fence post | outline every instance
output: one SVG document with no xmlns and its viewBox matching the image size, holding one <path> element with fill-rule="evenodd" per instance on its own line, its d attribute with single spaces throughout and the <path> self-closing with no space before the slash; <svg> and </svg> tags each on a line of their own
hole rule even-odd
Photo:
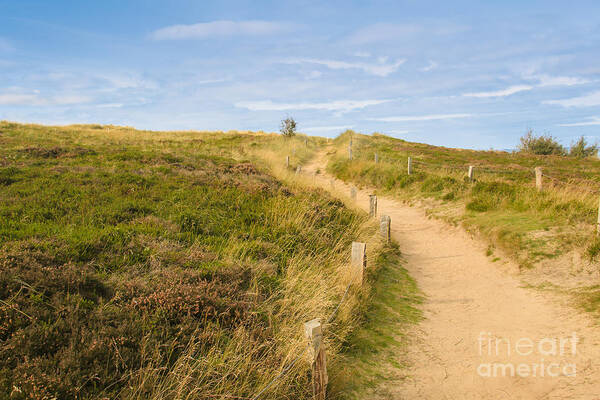
<svg viewBox="0 0 600 400">
<path fill-rule="evenodd" d="M 380 219 L 380 234 L 385 240 L 387 244 L 390 241 L 391 237 L 391 217 L 386 215 L 382 215 Z"/>
<path fill-rule="evenodd" d="M 350 145 L 348 148 L 349 160 L 352 160 L 353 159 L 352 148 Z"/>
<path fill-rule="evenodd" d="M 541 191 L 543 186 L 542 185 L 542 168 L 540 167 L 536 167 L 535 170 L 536 187 L 538 191 Z"/>
<path fill-rule="evenodd" d="M 412 162 L 411 157 L 408 157 L 407 166 L 407 171 L 408 175 L 410 175 L 412 171 Z"/>
<path fill-rule="evenodd" d="M 468 173 L 468 178 L 471 183 L 473 180 L 473 166 L 469 166 Z"/>
<path fill-rule="evenodd" d="M 352 200 L 356 201 L 357 197 L 357 191 L 356 187 L 352 186 L 350 190 L 350 195 Z"/>
<path fill-rule="evenodd" d="M 308 140 L 306 137 L 304 141 L 305 141 L 305 146 L 308 147 Z"/>
<path fill-rule="evenodd" d="M 312 385 L 313 399 L 318 400 L 325 400 L 326 392 L 326 387 L 328 382 L 328 378 L 326 366 L 326 358 L 323 340 L 322 326 L 319 318 L 304 323 L 304 329 L 305 335 L 308 340 L 310 345 L 309 347 L 311 360 L 312 378 Z"/>
<path fill-rule="evenodd" d="M 378 163 L 378 154 L 376 151 L 374 157 L 374 162 L 377 163 Z"/>
<path fill-rule="evenodd" d="M 290 155 L 286 156 L 286 167 L 289 167 L 290 157 L 288 156 Z"/>
<path fill-rule="evenodd" d="M 357 242 L 353 242 L 352 245 L 351 258 L 352 278 L 357 280 L 358 284 L 362 284 L 365 269 L 367 264 L 366 255 L 366 243 Z"/>
<path fill-rule="evenodd" d="M 369 216 L 371 217 L 375 217 L 377 214 L 377 196 L 375 195 L 369 195 L 369 206 L 370 204 L 369 212 Z"/>
<path fill-rule="evenodd" d="M 301 172 L 301 167 L 299 164 L 296 169 L 296 174 L 300 174 Z"/>
</svg>

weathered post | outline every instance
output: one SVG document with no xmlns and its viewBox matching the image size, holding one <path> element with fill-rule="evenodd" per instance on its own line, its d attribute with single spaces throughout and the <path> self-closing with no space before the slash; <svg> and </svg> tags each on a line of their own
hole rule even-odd
<svg viewBox="0 0 600 400">
<path fill-rule="evenodd" d="M 469 166 L 468 173 L 468 178 L 471 183 L 473 180 L 473 166 Z"/>
<path fill-rule="evenodd" d="M 290 159 L 289 154 L 287 157 L 286 155 L 286 167 L 290 168 L 289 167 L 289 165 Z"/>
<path fill-rule="evenodd" d="M 357 242 L 353 242 L 352 245 L 351 258 L 351 262 L 352 278 L 356 280 L 360 284 L 362 284 L 365 269 L 367 264 L 366 255 L 366 243 Z"/>
<path fill-rule="evenodd" d="M 352 160 L 353 159 L 352 148 L 353 147 L 349 146 L 348 149 L 349 160 Z"/>
<path fill-rule="evenodd" d="M 305 145 L 307 148 L 308 146 L 308 139 L 306 138 L 304 139 Z"/>
<path fill-rule="evenodd" d="M 319 318 L 304 323 L 304 329 L 305 335 L 309 343 L 309 353 L 312 370 L 312 383 L 313 399 L 318 400 L 325 400 L 326 396 L 326 387 L 328 382 L 328 378 L 326 366 L 326 358 L 323 340 L 322 326 Z"/>
<path fill-rule="evenodd" d="M 300 174 L 301 172 L 301 167 L 299 164 L 296 169 L 296 174 Z"/>
<path fill-rule="evenodd" d="M 390 216 L 384 215 L 382 215 L 380 219 L 380 234 L 385 240 L 387 244 L 390 241 L 391 237 L 391 220 Z"/>
<path fill-rule="evenodd" d="M 369 195 L 369 216 L 371 217 L 375 217 L 377 214 L 377 196 L 375 195 Z"/>
<path fill-rule="evenodd" d="M 374 162 L 377 163 L 378 163 L 378 154 L 379 153 L 375 152 L 374 157 Z"/>
<path fill-rule="evenodd" d="M 407 166 L 407 171 L 408 175 L 410 175 L 412 171 L 412 162 L 411 157 L 408 157 Z"/>
<path fill-rule="evenodd" d="M 350 195 L 352 200 L 356 201 L 357 197 L 357 191 L 356 187 L 352 186 L 350 190 Z"/>
<path fill-rule="evenodd" d="M 538 191 L 541 191 L 543 186 L 542 185 L 542 176 L 543 176 L 541 167 L 536 167 L 535 170 L 536 187 Z"/>
</svg>

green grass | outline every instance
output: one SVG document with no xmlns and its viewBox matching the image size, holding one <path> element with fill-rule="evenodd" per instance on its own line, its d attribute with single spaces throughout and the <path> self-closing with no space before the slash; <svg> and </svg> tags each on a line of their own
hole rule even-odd
<svg viewBox="0 0 600 400">
<path fill-rule="evenodd" d="M 328 170 L 339 178 L 361 185 L 375 187 L 381 192 L 408 200 L 430 199 L 429 213 L 454 223 L 460 223 L 469 228 L 484 234 L 494 245 L 523 265 L 531 266 L 542 260 L 555 258 L 570 251 L 578 251 L 595 260 L 599 252 L 594 235 L 598 209 L 598 193 L 600 189 L 600 161 L 596 158 L 578 159 L 556 156 L 536 156 L 493 151 L 478 151 L 446 148 L 408 142 L 377 134 L 369 136 L 346 132 L 334 140 L 335 152 L 330 155 Z M 533 169 L 540 165 L 544 171 L 544 189 L 541 193 L 535 189 Z M 353 136 L 354 160 L 348 161 L 346 151 L 351 135 Z M 475 166 L 475 181 L 470 183 L 466 177 L 469 164 Z M 406 166 L 409 155 L 413 161 L 413 174 L 407 175 Z M 374 163 L 375 151 L 379 157 L 380 163 Z"/>
<path fill-rule="evenodd" d="M 151 132 L 111 126 L 44 127 L 1 122 L 0 133 L 0 392 L 12 399 L 71 398 L 178 399 L 250 397 L 276 376 L 304 345 L 302 323 L 316 317 L 324 318 L 335 308 L 344 290 L 350 243 L 358 239 L 372 243 L 376 231 L 364 214 L 357 214 L 322 191 L 309 189 L 285 176 L 287 172 L 269 173 L 274 162 L 283 164 L 286 153 L 292 156 L 290 171 L 307 160 L 323 140 L 311 138 L 307 147 L 302 137 L 284 140 L 274 134 L 227 132 Z M 360 321 L 361 302 L 370 296 L 370 286 L 351 290 L 334 323 L 326 328 L 328 356 L 335 367 L 341 349 L 364 340 L 351 334 Z M 308 398 L 308 365 L 304 358 L 262 398 Z M 370 257 L 381 263 L 387 265 L 389 249 L 381 256 L 378 244 L 369 245 Z M 403 272 L 393 272 L 401 284 L 399 292 L 415 290 Z M 374 300 L 376 319 L 384 316 Z"/>
<path fill-rule="evenodd" d="M 361 327 L 354 331 L 345 344 L 343 355 L 339 361 L 338 375 L 333 376 L 331 390 L 332 395 L 345 399 L 360 399 L 368 397 L 372 390 L 381 390 L 383 387 L 402 384 L 401 380 L 406 371 L 406 360 L 402 358 L 407 345 L 407 334 L 412 325 L 421 320 L 422 316 L 418 306 L 423 301 L 416 284 L 404 268 L 398 246 L 392 243 L 379 255 L 377 272 L 371 276 L 373 289 L 362 310 L 363 319 Z"/>
</svg>

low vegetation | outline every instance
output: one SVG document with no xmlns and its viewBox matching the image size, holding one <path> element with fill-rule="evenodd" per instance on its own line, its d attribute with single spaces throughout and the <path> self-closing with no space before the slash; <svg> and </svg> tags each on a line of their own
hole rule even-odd
<svg viewBox="0 0 600 400">
<path fill-rule="evenodd" d="M 379 284 L 376 266 L 399 255 L 396 248 L 383 248 L 365 214 L 353 212 L 321 190 L 310 189 L 295 181 L 290 171 L 309 156 L 319 142 L 296 137 L 283 142 L 278 135 L 225 132 L 152 132 L 100 125 L 45 127 L 1 122 L 0 131 L 0 392 L 9 399 L 100 398 L 147 399 L 212 399 L 251 398 L 306 349 L 301 323 L 316 317 L 327 318 L 341 300 L 348 281 L 347 268 L 351 241 L 359 239 L 368 243 L 370 265 L 368 283 L 361 290 L 353 286 L 325 332 L 333 386 L 345 380 L 340 353 L 355 350 L 353 337 Z M 260 398 L 293 399 L 310 398 L 308 362 L 304 357 Z M 275 160 L 283 166 L 282 149 L 292 156 L 290 168 L 269 169 Z"/>
</svg>

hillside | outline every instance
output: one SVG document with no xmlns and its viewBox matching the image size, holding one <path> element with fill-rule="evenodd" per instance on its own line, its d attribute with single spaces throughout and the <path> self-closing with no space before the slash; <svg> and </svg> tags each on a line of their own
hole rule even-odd
<svg viewBox="0 0 600 400">
<path fill-rule="evenodd" d="M 489 244 L 487 254 L 495 262 L 502 265 L 508 260 L 515 261 L 524 280 L 537 287 L 567 292 L 574 295 L 577 302 L 587 310 L 597 312 L 600 299 L 598 288 L 598 257 L 600 253 L 600 242 L 596 234 L 600 185 L 600 161 L 596 158 L 577 159 L 557 156 L 536 156 L 496 151 L 479 151 L 447 148 L 409 142 L 377 134 L 363 135 L 348 131 L 335 139 L 333 147 L 328 154 L 328 171 L 340 179 L 363 186 L 376 188 L 379 193 L 388 194 L 398 199 L 423 206 L 429 214 L 453 224 L 463 226 L 471 232 L 484 238 Z M 541 167 L 543 174 L 543 190 L 537 191 L 535 183 L 534 167 Z M 474 178 L 471 182 L 467 176 L 469 166 L 473 166 Z M 412 158 L 411 175 L 407 173 L 408 156 Z M 353 160 L 349 160 L 348 149 L 351 140 Z"/>
<path fill-rule="evenodd" d="M 48 127 L 1 122 L 0 127 L 0 389 L 0 398 L 21 399 L 117 398 L 130 399 L 201 399 L 250 398 L 268 385 L 306 346 L 301 324 L 314 318 L 335 317 L 325 330 L 332 386 L 350 378 L 336 364 L 340 350 L 352 348 L 352 338 L 378 285 L 378 268 L 397 264 L 398 248 L 382 245 L 365 213 L 354 211 L 319 189 L 312 189 L 291 173 L 297 164 L 309 158 L 321 139 L 283 139 L 276 135 L 228 132 L 150 132 L 110 126 Z M 303 357 L 260 398 L 310 398 L 308 361 Z M 345 297 L 350 244 L 357 239 L 368 243 L 369 283 L 361 289 L 352 286 Z M 291 155 L 290 168 L 283 167 L 282 150 Z M 273 158 L 278 157 L 279 167 L 271 169 Z M 337 396 L 346 395 L 339 383 Z"/>
</svg>

